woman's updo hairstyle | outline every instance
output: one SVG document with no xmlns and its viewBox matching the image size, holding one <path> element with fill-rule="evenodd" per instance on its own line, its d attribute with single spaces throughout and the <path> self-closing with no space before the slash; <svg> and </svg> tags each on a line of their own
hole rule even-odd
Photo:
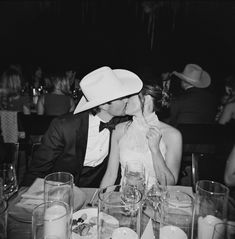
<svg viewBox="0 0 235 239">
<path fill-rule="evenodd" d="M 158 112 L 162 109 L 163 103 L 163 92 L 159 85 L 146 85 L 148 84 L 144 85 L 138 96 L 140 96 L 139 97 L 141 104 L 142 111 L 143 113 L 144 103 L 145 99 L 144 96 L 149 95 L 152 97 L 153 101 L 153 108 L 154 112 Z"/>
</svg>

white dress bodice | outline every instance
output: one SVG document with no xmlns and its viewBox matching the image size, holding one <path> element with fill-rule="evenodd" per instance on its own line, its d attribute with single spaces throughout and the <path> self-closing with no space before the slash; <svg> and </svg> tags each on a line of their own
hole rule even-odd
<svg viewBox="0 0 235 239">
<path fill-rule="evenodd" d="M 143 163 L 145 170 L 146 177 L 148 184 L 149 189 L 155 182 L 155 173 L 152 158 L 151 152 L 148 143 L 148 139 L 145 137 L 150 127 L 153 126 L 159 128 L 159 121 L 157 115 L 153 113 L 147 117 L 133 117 L 133 121 L 129 124 L 127 124 L 127 129 L 122 137 L 119 141 L 120 157 L 121 169 L 122 177 L 123 179 L 125 165 L 128 163 L 129 164 L 133 161 L 132 169 L 134 167 L 135 161 L 139 161 Z M 160 141 L 160 150 L 165 160 L 166 147 L 162 138 Z"/>
</svg>

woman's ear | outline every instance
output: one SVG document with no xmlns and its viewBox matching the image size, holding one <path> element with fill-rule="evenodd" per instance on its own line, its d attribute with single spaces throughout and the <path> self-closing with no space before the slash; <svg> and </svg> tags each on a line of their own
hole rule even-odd
<svg viewBox="0 0 235 239">
<path fill-rule="evenodd" d="M 150 112 L 154 111 L 153 110 L 153 101 L 151 96 L 149 95 L 145 95 L 147 96 L 143 96 L 145 97 L 144 106 L 145 111 Z"/>
</svg>

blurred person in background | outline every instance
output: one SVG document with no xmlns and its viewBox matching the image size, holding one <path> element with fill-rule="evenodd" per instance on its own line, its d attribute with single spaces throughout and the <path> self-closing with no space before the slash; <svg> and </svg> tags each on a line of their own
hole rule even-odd
<svg viewBox="0 0 235 239">
<path fill-rule="evenodd" d="M 228 124 L 235 125 L 235 77 L 232 75 L 231 75 L 225 79 L 225 94 L 222 98 L 221 103 L 219 107 L 216 119 L 220 124 Z"/>
<path fill-rule="evenodd" d="M 170 106 L 170 112 L 169 123 L 174 126 L 176 126 L 179 124 L 202 124 L 213 123 L 215 118 L 217 106 L 215 97 L 207 88 L 211 83 L 211 79 L 210 75 L 199 66 L 195 64 L 187 64 L 184 69 L 183 73 L 173 72 L 173 73 L 180 82 L 183 90 L 179 95 L 172 99 Z"/>
<path fill-rule="evenodd" d="M 9 110 L 13 111 L 22 112 L 25 114 L 30 114 L 30 100 L 29 96 L 23 94 L 23 83 L 22 74 L 16 69 L 11 67 L 5 71 L 2 76 L 1 79 L 0 86 L 1 84 L 1 109 Z"/>
<path fill-rule="evenodd" d="M 230 196 L 235 199 L 235 145 L 234 145 L 228 158 L 226 164 L 224 175 L 224 181 L 226 185 L 230 188 Z"/>
<path fill-rule="evenodd" d="M 69 80 L 62 74 L 58 73 L 51 76 L 51 82 L 53 86 L 52 92 L 45 94 L 41 95 L 38 100 L 37 105 L 37 114 L 41 115 L 45 114 L 46 115 L 51 115 L 56 116 L 65 114 L 71 112 L 73 112 L 75 108 L 75 104 L 73 99 L 71 96 Z"/>
</svg>

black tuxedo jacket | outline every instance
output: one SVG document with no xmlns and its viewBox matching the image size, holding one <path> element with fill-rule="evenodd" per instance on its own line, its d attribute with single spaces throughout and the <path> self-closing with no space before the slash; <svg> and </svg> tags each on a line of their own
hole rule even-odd
<svg viewBox="0 0 235 239">
<path fill-rule="evenodd" d="M 53 120 L 48 130 L 43 137 L 41 145 L 35 154 L 28 171 L 23 180 L 22 185 L 31 185 L 35 178 L 40 177 L 44 177 L 51 172 L 64 171 L 69 172 L 74 175 L 74 179 L 75 185 L 82 187 L 98 187 L 106 169 L 109 154 L 101 165 L 94 168 L 90 167 L 83 167 L 84 160 L 86 152 L 88 132 L 89 116 L 89 112 L 84 112 L 79 114 L 73 115 L 71 114 L 59 117 Z M 116 118 L 112 120 L 116 123 L 126 120 L 126 118 Z"/>
</svg>

